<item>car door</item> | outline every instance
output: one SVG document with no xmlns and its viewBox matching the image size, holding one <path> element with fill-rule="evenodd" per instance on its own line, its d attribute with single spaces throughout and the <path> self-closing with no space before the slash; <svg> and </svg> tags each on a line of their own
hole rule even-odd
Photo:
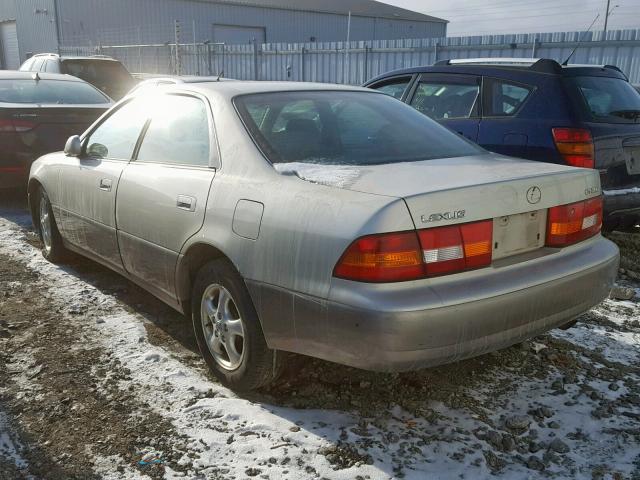
<svg viewBox="0 0 640 480">
<path fill-rule="evenodd" d="M 119 245 L 123 263 L 127 272 L 160 298 L 176 299 L 175 272 L 179 254 L 186 241 L 200 230 L 203 224 L 208 196 L 218 158 L 213 132 L 213 124 L 209 104 L 205 98 L 193 94 L 153 94 L 154 107 L 134 160 L 124 170 L 118 188 L 116 212 Z"/>
<path fill-rule="evenodd" d="M 475 142 L 478 138 L 481 78 L 472 75 L 427 73 L 421 76 L 409 98 L 408 103 L 422 113 L 437 121 L 470 140 Z"/>
<path fill-rule="evenodd" d="M 122 266 L 117 241 L 115 211 L 116 192 L 122 171 L 131 158 L 148 117 L 144 102 L 140 98 L 126 103 L 114 110 L 83 138 L 83 153 L 78 157 L 67 157 L 60 170 L 59 178 L 61 197 L 61 227 L 63 234 L 68 241 L 109 266 L 121 270 Z"/>
<path fill-rule="evenodd" d="M 492 78 L 485 78 L 483 82 L 482 117 L 480 123 L 477 143 L 490 151 L 506 155 L 524 158 L 529 158 L 528 142 L 528 137 L 532 120 L 519 117 L 519 113 L 532 92 L 534 87 L 502 79 Z"/>
</svg>

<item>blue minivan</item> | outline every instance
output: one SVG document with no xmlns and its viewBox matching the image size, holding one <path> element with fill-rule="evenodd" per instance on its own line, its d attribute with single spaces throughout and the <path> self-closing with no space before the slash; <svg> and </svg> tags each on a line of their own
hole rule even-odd
<svg viewBox="0 0 640 480">
<path fill-rule="evenodd" d="M 547 59 L 493 59 L 442 60 L 434 65 L 393 71 L 370 80 L 365 86 L 382 91 L 406 103 L 490 151 L 526 159 L 598 169 L 601 175 L 605 210 L 604 224 L 607 229 L 629 229 L 640 223 L 640 95 L 616 66 L 566 65 Z"/>
</svg>

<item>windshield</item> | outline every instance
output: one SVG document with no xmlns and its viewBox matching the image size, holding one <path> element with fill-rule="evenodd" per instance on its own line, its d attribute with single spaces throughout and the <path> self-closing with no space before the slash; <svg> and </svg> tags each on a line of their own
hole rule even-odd
<svg viewBox="0 0 640 480">
<path fill-rule="evenodd" d="M 597 120 L 615 123 L 628 122 L 635 122 L 640 115 L 640 94 L 625 80 L 607 77 L 574 77 L 573 81 L 581 93 L 589 111 Z"/>
<path fill-rule="evenodd" d="M 10 80 L 0 80 L 0 102 L 7 103 L 34 104 L 106 104 L 111 101 L 92 86 L 80 81 L 48 80 L 14 79 Z"/>
<path fill-rule="evenodd" d="M 339 91 L 296 91 L 246 95 L 235 99 L 236 106 L 251 135 L 272 163 L 304 162 L 320 164 L 371 165 L 473 155 L 486 153 L 483 149 L 467 141 L 403 103 L 386 95 L 376 93 Z"/>
</svg>

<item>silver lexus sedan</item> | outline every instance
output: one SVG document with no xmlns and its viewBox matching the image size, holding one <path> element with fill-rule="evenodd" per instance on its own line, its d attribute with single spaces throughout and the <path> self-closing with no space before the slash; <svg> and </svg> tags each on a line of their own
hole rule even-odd
<svg viewBox="0 0 640 480">
<path fill-rule="evenodd" d="M 173 85 L 151 93 L 126 97 L 80 136 L 70 137 L 64 151 L 41 157 L 31 168 L 29 194 L 33 219 L 42 237 L 44 257 L 57 263 L 71 250 L 110 267 L 192 319 L 200 351 L 219 380 L 238 390 L 255 389 L 274 380 L 284 360 L 279 351 L 295 352 L 369 370 L 402 371 L 450 362 L 502 348 L 566 324 L 605 298 L 617 274 L 619 254 L 616 246 L 601 236 L 602 202 L 598 171 L 514 159 L 489 153 L 383 93 L 352 87 L 303 83 L 213 82 Z"/>
</svg>

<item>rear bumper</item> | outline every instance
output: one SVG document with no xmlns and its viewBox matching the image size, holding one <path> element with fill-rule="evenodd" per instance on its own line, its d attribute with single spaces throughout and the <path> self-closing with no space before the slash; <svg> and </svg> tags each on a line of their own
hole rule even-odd
<svg viewBox="0 0 640 480">
<path fill-rule="evenodd" d="M 251 291 L 270 347 L 297 352 L 364 369 L 383 371 L 405 371 L 456 361 L 512 345 L 564 324 L 593 307 L 607 297 L 617 274 L 619 255 L 617 246 L 600 236 L 579 245 L 560 250 L 542 249 L 515 263 L 513 258 L 487 269 L 435 279 L 397 284 L 364 284 L 335 279 L 328 302 L 249 282 Z"/>
</svg>

